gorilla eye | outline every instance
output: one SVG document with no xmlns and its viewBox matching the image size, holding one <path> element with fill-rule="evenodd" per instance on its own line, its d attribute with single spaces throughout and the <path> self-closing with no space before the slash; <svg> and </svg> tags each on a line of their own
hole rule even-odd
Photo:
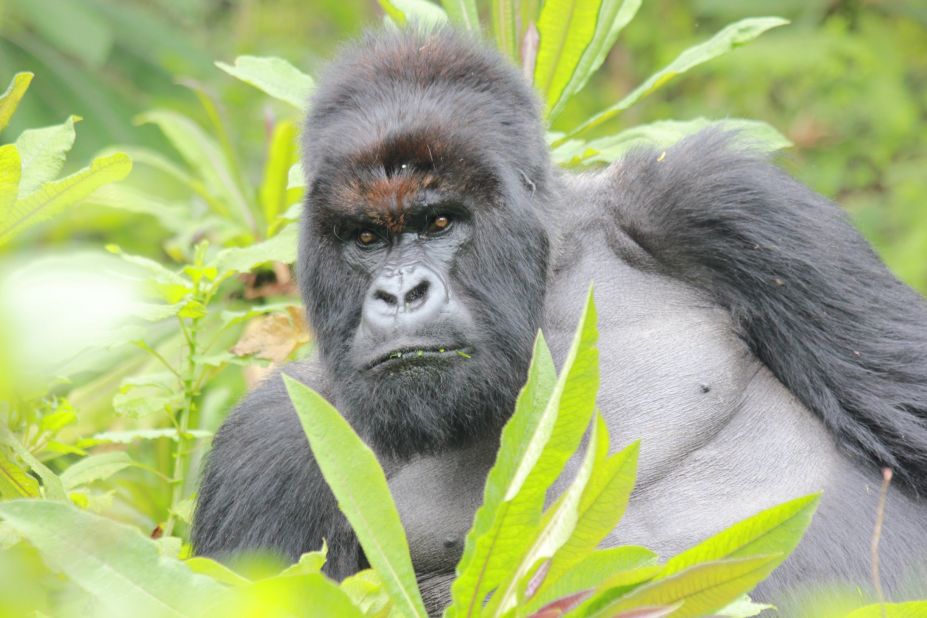
<svg viewBox="0 0 927 618">
<path fill-rule="evenodd" d="M 373 232 L 369 230 L 361 230 L 356 233 L 356 241 L 360 246 L 365 247 L 370 247 L 376 243 L 380 238 Z"/>
<path fill-rule="evenodd" d="M 452 222 L 450 217 L 446 215 L 439 215 L 430 220 L 427 227 L 427 232 L 430 234 L 437 234 L 447 230 L 450 226 Z"/>
</svg>

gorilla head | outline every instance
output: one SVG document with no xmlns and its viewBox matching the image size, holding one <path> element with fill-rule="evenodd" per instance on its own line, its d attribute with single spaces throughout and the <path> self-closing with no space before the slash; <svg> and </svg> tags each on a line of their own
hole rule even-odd
<svg viewBox="0 0 927 618">
<path fill-rule="evenodd" d="M 534 203 L 545 196 L 549 163 L 536 98 L 517 72 L 472 44 L 448 46 L 448 32 L 439 36 L 396 34 L 368 38 L 329 67 L 305 127 L 305 169 L 308 189 L 299 263 L 300 283 L 324 364 L 335 377 L 335 402 L 376 450 L 402 456 L 462 444 L 504 420 L 524 379 L 532 341 L 541 323 L 549 244 Z"/>
</svg>

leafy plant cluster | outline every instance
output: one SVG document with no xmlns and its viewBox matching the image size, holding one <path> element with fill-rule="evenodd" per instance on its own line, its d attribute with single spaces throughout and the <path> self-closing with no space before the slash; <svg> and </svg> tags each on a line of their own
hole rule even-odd
<svg viewBox="0 0 927 618">
<path fill-rule="evenodd" d="M 236 570 L 190 554 L 182 537 L 192 508 L 198 464 L 213 432 L 239 392 L 242 372 L 250 379 L 311 350 L 311 338 L 295 298 L 292 274 L 299 205 L 305 189 L 297 155 L 297 124 L 313 88 L 313 79 L 278 57 L 242 56 L 217 68 L 279 100 L 288 112 L 267 122 L 267 152 L 257 183 L 249 175 L 219 101 L 198 82 L 184 81 L 198 102 L 204 123 L 174 109 L 159 108 L 136 116 L 137 123 L 157 129 L 173 153 L 135 146 L 106 152 L 72 174 L 57 179 L 75 139 L 76 116 L 59 125 L 23 131 L 14 142 L 0 147 L 0 244 L 29 243 L 39 224 L 79 204 L 156 222 L 165 260 L 152 259 L 110 242 L 104 248 L 122 262 L 145 295 L 130 306 L 131 317 L 94 346 L 101 360 L 90 378 L 66 372 L 38 389 L 24 388 L 9 349 L 0 349 L 0 558 L 0 615 L 22 615 L 37 611 L 58 615 L 279 615 L 410 616 L 424 614 L 403 531 L 377 461 L 336 411 L 317 395 L 292 380 L 287 384 L 319 464 L 359 537 L 373 567 L 338 584 L 323 576 L 324 548 L 285 568 L 269 563 L 241 564 Z M 766 608 L 742 597 L 789 554 L 810 519 L 817 498 L 803 498 L 762 513 L 665 562 L 644 547 L 596 547 L 621 518 L 636 474 L 637 444 L 609 456 L 608 433 L 593 405 L 598 379 L 594 307 L 588 302 L 570 357 L 558 379 L 540 336 L 527 383 L 508 425 L 460 563 L 447 616 L 696 616 L 700 615 L 751 616 Z M 432 27 L 449 22 L 475 32 L 490 30 L 498 47 L 524 70 L 538 90 L 552 121 L 586 85 L 642 5 L 640 0 L 493 1 L 481 12 L 473 0 L 380 0 L 388 27 Z M 641 141 L 666 146 L 713 120 L 658 121 L 599 138 L 602 126 L 679 75 L 747 43 L 785 20 L 770 17 L 741 19 L 682 53 L 614 104 L 568 130 L 548 133 L 556 162 L 573 167 L 608 163 Z M 721 122 L 769 150 L 786 147 L 790 142 L 763 122 L 729 119 Z M 589 438 L 574 483 L 545 511 L 546 490 L 584 441 Z M 0 131 L 7 125 L 33 78 L 20 72 L 0 99 Z M 884 605 L 885 611 L 903 615 L 910 607 Z M 853 616 L 881 615 L 869 607 Z"/>
</svg>

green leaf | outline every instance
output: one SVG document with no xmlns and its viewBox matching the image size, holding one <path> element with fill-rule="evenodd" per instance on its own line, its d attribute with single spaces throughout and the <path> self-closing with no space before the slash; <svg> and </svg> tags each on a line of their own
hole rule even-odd
<svg viewBox="0 0 927 618">
<path fill-rule="evenodd" d="M 260 188 L 259 195 L 265 221 L 270 225 L 289 205 L 287 201 L 287 193 L 290 170 L 297 158 L 296 139 L 297 132 L 296 125 L 289 121 L 281 121 L 274 128 L 264 172 L 264 178 Z"/>
<path fill-rule="evenodd" d="M 646 581 L 661 573 L 663 567 L 656 564 L 657 555 L 644 547 L 628 545 L 592 551 L 555 579 L 548 573 L 536 594 L 525 607 L 527 613 L 529 614 L 556 600 L 587 590 L 595 590 L 611 578 L 614 582 L 616 575 L 621 574 L 624 578 L 621 584 L 630 585 Z"/>
<path fill-rule="evenodd" d="M 81 460 L 67 468 L 61 475 L 61 480 L 66 490 L 72 490 L 80 486 L 100 480 L 105 480 L 120 471 L 135 464 L 130 456 L 124 452 L 117 451 L 107 453 L 92 455 Z"/>
<path fill-rule="evenodd" d="M 927 616 L 927 601 L 921 600 L 898 603 L 880 603 L 868 605 L 858 609 L 849 614 L 844 618 L 913 618 Z"/>
<path fill-rule="evenodd" d="M 217 142 L 197 124 L 182 114 L 168 110 L 154 110 L 138 116 L 137 122 L 157 125 L 186 162 L 199 174 L 209 192 L 224 202 L 221 207 L 224 212 L 237 212 L 241 223 L 249 227 L 253 227 L 253 218 L 246 199 L 240 190 L 240 186 L 225 155 Z"/>
<path fill-rule="evenodd" d="M 765 577 L 786 556 L 778 555 L 702 563 L 685 570 L 640 586 L 603 607 L 592 609 L 596 604 L 594 598 L 589 604 L 590 610 L 580 611 L 578 615 L 601 617 L 614 616 L 624 611 L 646 607 L 672 606 L 680 603 L 672 618 L 684 618 L 704 616 L 728 604 L 751 589 Z"/>
<path fill-rule="evenodd" d="M 0 212 L 0 243 L 7 241 L 15 234 L 39 222 L 50 218 L 66 208 L 85 198 L 99 187 L 125 178 L 131 170 L 131 161 L 126 155 L 119 153 L 113 155 L 96 158 L 90 166 L 60 180 L 46 184 L 30 195 L 17 201 L 13 207 Z"/>
<path fill-rule="evenodd" d="M 76 136 L 74 124 L 81 119 L 77 116 L 71 116 L 67 121 L 59 125 L 23 131 L 16 142 L 22 163 L 22 178 L 19 191 L 20 195 L 27 196 L 44 183 L 56 178 L 65 161 L 65 157 L 73 145 Z"/>
<path fill-rule="evenodd" d="M 448 20 L 448 15 L 438 6 L 427 0 L 378 0 L 379 4 L 390 18 L 400 25 L 405 25 L 410 22 L 426 29 L 430 29 L 444 25 Z"/>
<path fill-rule="evenodd" d="M 354 604 L 367 616 L 384 616 L 390 604 L 390 600 L 384 589 L 382 581 L 376 571 L 372 569 L 365 569 L 343 580 L 340 587 L 349 597 Z"/>
<path fill-rule="evenodd" d="M 514 0 L 491 0 L 491 9 L 492 27 L 498 49 L 505 55 L 514 61 L 519 58 L 518 50 Z"/>
<path fill-rule="evenodd" d="M 442 0 L 442 4 L 451 22 L 457 26 L 462 27 L 470 32 L 479 33 L 480 29 L 479 19 L 477 6 L 475 0 Z"/>
<path fill-rule="evenodd" d="M 607 452 L 608 446 L 608 432 L 601 415 L 596 414 L 593 423 L 592 433 L 581 464 L 570 484 L 552 507 L 545 513 L 544 520 L 532 544 L 512 574 L 504 581 L 486 607 L 487 612 L 503 614 L 524 601 L 519 597 L 524 589 L 527 578 L 536 566 L 551 559 L 554 555 L 572 536 L 579 518 L 579 510 L 584 491 L 592 475 L 594 463 L 603 449 Z"/>
<path fill-rule="evenodd" d="M 306 188 L 306 182 L 304 173 L 301 164 L 297 160 L 290 168 L 288 174 L 287 187 L 288 189 L 299 188 Z"/>
<path fill-rule="evenodd" d="M 278 576 L 294 576 L 320 572 L 326 561 L 327 555 L 327 547 L 323 539 L 323 548 L 320 550 L 307 552 L 302 554 L 297 562 L 283 570 Z"/>
<path fill-rule="evenodd" d="M 360 618 L 364 615 L 354 606 L 346 593 L 340 589 L 336 583 L 320 574 L 306 574 L 295 576 L 278 576 L 262 579 L 247 586 L 236 588 L 226 598 L 223 602 L 204 615 L 226 618 L 253 618 L 257 616 L 286 617 L 311 616 L 328 616 L 340 618 Z"/>
<path fill-rule="evenodd" d="M 250 272 L 254 267 L 267 262 L 276 261 L 286 263 L 293 263 L 296 258 L 297 239 L 299 226 L 295 224 L 290 224 L 268 240 L 255 244 L 249 247 L 224 249 L 217 254 L 215 264 L 221 273 L 230 271 L 244 273 Z"/>
<path fill-rule="evenodd" d="M 0 97 L 0 132 L 6 127 L 17 108 L 19 103 L 29 86 L 34 76 L 32 72 L 21 72 L 15 74 L 9 85 Z"/>
<path fill-rule="evenodd" d="M 301 110 L 308 106 L 309 99 L 314 88 L 314 80 L 284 59 L 276 57 L 246 56 L 237 56 L 233 66 L 217 61 L 216 66 L 234 77 L 259 89 L 273 97 L 288 103 Z"/>
<path fill-rule="evenodd" d="M 539 335 L 527 382 L 518 399 L 515 412 L 503 430 L 500 449 L 485 486 L 483 504 L 477 512 L 457 568 L 458 576 L 452 586 L 452 605 L 447 615 L 468 615 L 480 607 L 486 596 L 518 566 L 518 561 L 535 536 L 547 490 L 577 448 L 593 412 L 599 377 L 595 307 L 591 288 L 577 330 L 559 378 L 551 389 L 550 383 L 554 374 L 553 362 L 543 338 Z"/>
<path fill-rule="evenodd" d="M 117 443 L 126 444 L 137 441 L 142 441 L 164 439 L 178 440 L 178 433 L 176 429 L 170 428 L 162 429 L 145 429 L 121 431 L 111 431 L 95 434 L 92 438 L 93 441 L 100 443 Z M 188 439 L 208 439 L 212 437 L 213 433 L 205 430 L 187 430 L 183 435 Z"/>
<path fill-rule="evenodd" d="M 12 433 L 5 423 L 0 423 L 0 444 L 8 446 L 19 459 L 41 479 L 43 492 L 46 498 L 63 501 L 68 498 L 59 477 L 33 455 Z"/>
<path fill-rule="evenodd" d="M 206 577 L 195 575 L 181 562 L 161 557 L 154 542 L 142 535 L 138 530 L 59 502 L 19 500 L 0 504 L 0 517 L 39 551 L 50 567 L 63 573 L 97 600 L 114 615 L 133 616 L 193 616 L 222 591 L 222 587 Z"/>
<path fill-rule="evenodd" d="M 0 450 L 0 498 L 9 499 L 28 497 L 37 497 L 40 495 L 38 481 L 12 461 Z"/>
<path fill-rule="evenodd" d="M 671 575 L 697 564 L 714 560 L 743 558 L 781 554 L 782 560 L 796 547 L 811 520 L 819 500 L 819 495 L 809 495 L 765 510 L 728 528 L 669 560 L 665 566 L 665 575 Z M 779 564 L 775 561 L 770 567 L 770 572 Z"/>
<path fill-rule="evenodd" d="M 583 55 L 594 36 L 602 0 L 547 0 L 544 4 L 537 24 L 540 40 L 534 72 L 534 83 L 549 109 L 554 106 L 573 77 Z"/>
<path fill-rule="evenodd" d="M 696 66 L 723 55 L 751 41 L 770 29 L 788 24 L 788 20 L 777 17 L 759 17 L 741 20 L 729 25 L 707 41 L 683 51 L 673 62 L 650 77 L 637 88 L 614 105 L 594 116 L 572 131 L 573 135 L 594 127 L 614 117 L 644 97 L 658 89 L 674 78 Z"/>
<path fill-rule="evenodd" d="M 550 104 L 548 116 L 552 118 L 559 114 L 569 99 L 584 88 L 589 79 L 602 65 L 620 33 L 635 16 L 641 4 L 641 0 L 602 0 L 593 36 L 581 57 L 569 81 L 556 101 Z"/>
<path fill-rule="evenodd" d="M 248 585 L 252 582 L 224 565 L 206 557 L 197 556 L 184 561 L 184 564 L 195 574 L 204 575 L 217 582 L 234 587 L 239 587 Z"/>
<path fill-rule="evenodd" d="M 0 145 L 0 220 L 2 220 L 6 213 L 11 211 L 16 201 L 21 177 L 21 160 L 15 144 Z"/>
<path fill-rule="evenodd" d="M 615 135 L 593 140 L 584 144 L 584 152 L 577 157 L 577 152 L 554 152 L 555 160 L 561 163 L 578 162 L 587 163 L 602 162 L 611 163 L 633 149 L 641 147 L 658 148 L 668 148 L 684 138 L 707 128 L 733 132 L 736 143 L 744 147 L 763 152 L 770 152 L 790 147 L 792 143 L 773 127 L 765 122 L 743 119 L 710 120 L 703 117 L 685 121 L 667 120 L 634 127 Z M 563 156 L 568 156 L 569 160 L 563 160 Z"/>
<path fill-rule="evenodd" d="M 409 616 L 427 616 L 418 588 L 404 529 L 389 491 L 385 476 L 372 450 L 364 444 L 344 418 L 322 397 L 304 385 L 284 374 L 284 382 L 320 469 L 337 499 L 340 508 L 351 524 L 370 564 L 380 575 L 397 611 Z"/>
</svg>

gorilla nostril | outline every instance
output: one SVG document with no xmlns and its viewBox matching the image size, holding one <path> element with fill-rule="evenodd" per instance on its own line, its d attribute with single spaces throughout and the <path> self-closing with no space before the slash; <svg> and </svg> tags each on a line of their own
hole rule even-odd
<svg viewBox="0 0 927 618">
<path fill-rule="evenodd" d="M 405 304 L 409 305 L 425 297 L 428 291 L 430 284 L 428 280 L 424 280 L 417 285 L 405 295 L 404 300 Z"/>
<path fill-rule="evenodd" d="M 397 304 L 397 300 L 396 296 L 382 290 L 376 290 L 373 295 L 374 299 L 384 301 L 387 305 L 394 306 Z"/>
</svg>

